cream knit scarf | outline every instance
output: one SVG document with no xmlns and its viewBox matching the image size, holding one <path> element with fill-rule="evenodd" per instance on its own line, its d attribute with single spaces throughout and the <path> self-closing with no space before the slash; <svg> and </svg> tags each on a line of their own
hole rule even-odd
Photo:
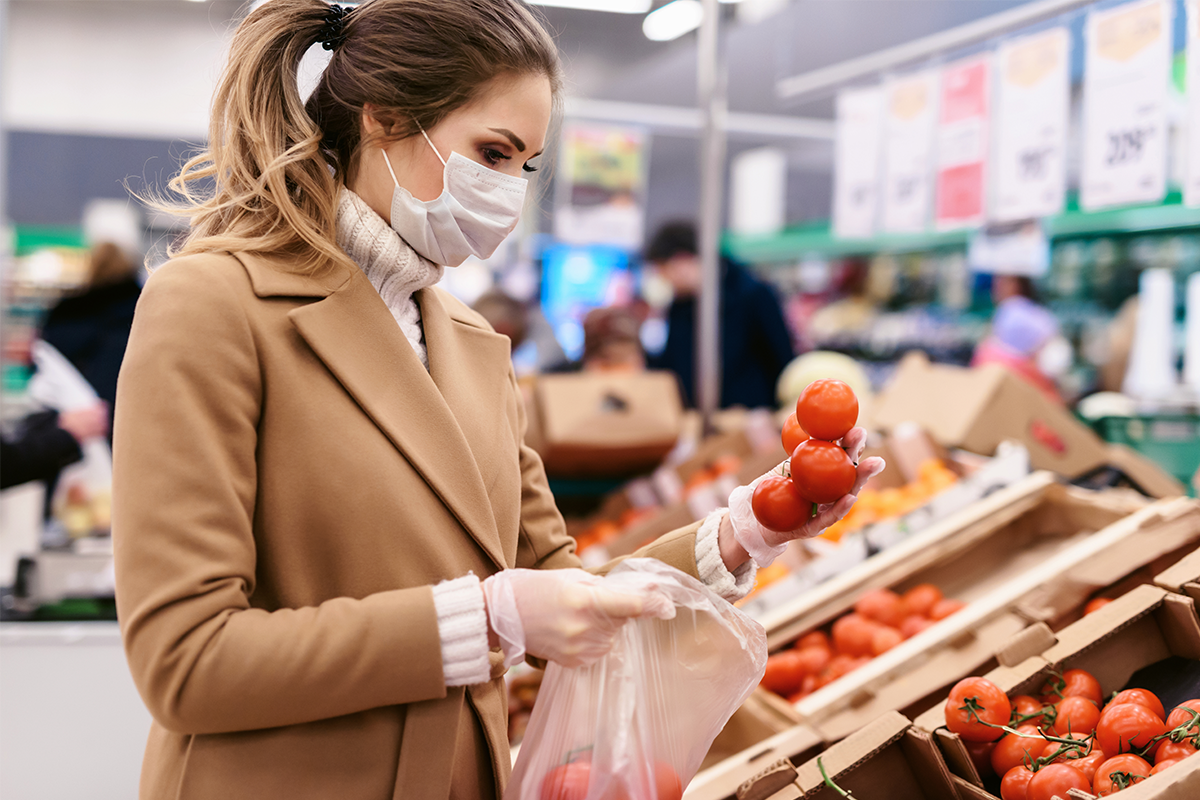
<svg viewBox="0 0 1200 800">
<path fill-rule="evenodd" d="M 434 285 L 441 279 L 444 269 L 417 254 L 396 232 L 355 193 L 344 188 L 340 192 L 336 223 L 337 243 L 363 271 L 368 280 L 379 293 L 424 366 L 428 369 L 428 358 L 423 336 L 419 307 L 413 297 L 414 291 Z"/>
</svg>

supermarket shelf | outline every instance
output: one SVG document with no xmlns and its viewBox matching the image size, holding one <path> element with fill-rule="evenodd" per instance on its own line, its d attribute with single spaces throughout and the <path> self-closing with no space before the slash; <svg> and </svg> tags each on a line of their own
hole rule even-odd
<svg viewBox="0 0 1200 800">
<path fill-rule="evenodd" d="M 901 253 L 964 248 L 974 233 L 973 229 L 901 235 L 887 234 L 861 239 L 835 238 L 827 222 L 790 228 L 779 234 L 767 236 L 742 236 L 730 234 L 725 237 L 724 246 L 734 258 L 749 263 L 791 262 L 806 256 L 834 257 L 856 255 L 868 255 L 881 252 Z M 1183 207 L 1178 193 L 1172 193 L 1163 204 L 1120 208 L 1089 212 L 1072 208 L 1044 221 L 1046 233 L 1052 240 L 1089 236 L 1122 235 L 1200 228 L 1200 208 Z"/>
</svg>

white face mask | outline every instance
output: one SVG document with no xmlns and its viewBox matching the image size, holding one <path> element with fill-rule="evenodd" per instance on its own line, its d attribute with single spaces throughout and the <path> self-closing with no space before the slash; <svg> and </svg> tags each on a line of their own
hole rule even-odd
<svg viewBox="0 0 1200 800">
<path fill-rule="evenodd" d="M 431 202 L 420 201 L 399 184 L 386 153 L 381 150 L 395 184 L 391 208 L 391 227 L 422 256 L 437 264 L 453 267 L 459 266 L 471 255 L 484 259 L 490 257 L 519 221 L 528 184 L 526 179 L 504 175 L 452 151 L 449 161 L 442 158 L 423 129 L 422 134 L 444 165 L 444 188 L 440 196 Z"/>
</svg>

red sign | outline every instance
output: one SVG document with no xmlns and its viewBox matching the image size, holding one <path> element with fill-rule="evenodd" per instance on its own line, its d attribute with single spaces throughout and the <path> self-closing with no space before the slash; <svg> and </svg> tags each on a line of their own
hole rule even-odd
<svg viewBox="0 0 1200 800">
<path fill-rule="evenodd" d="M 985 166 L 988 143 L 987 131 L 989 106 L 990 61 L 986 56 L 946 67 L 942 72 L 939 114 L 935 219 L 941 229 L 978 225 L 983 220 L 985 195 Z"/>
</svg>

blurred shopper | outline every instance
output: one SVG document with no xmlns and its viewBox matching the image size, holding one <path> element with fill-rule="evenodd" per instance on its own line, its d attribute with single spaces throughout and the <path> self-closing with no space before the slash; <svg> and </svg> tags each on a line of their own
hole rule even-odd
<svg viewBox="0 0 1200 800">
<path fill-rule="evenodd" d="M 721 351 L 721 406 L 770 407 L 774 404 L 776 383 L 783 369 L 795 355 L 779 301 L 771 287 L 751 275 L 744 267 L 723 256 L 721 260 L 721 304 L 720 311 Z M 698 321 L 697 294 L 700 288 L 701 267 L 695 227 L 689 222 L 671 222 L 659 229 L 646 248 L 644 258 L 670 282 L 675 294 L 667 312 L 668 334 L 664 351 L 650 360 L 650 367 L 671 370 L 679 376 L 687 404 L 694 407 L 697 401 L 695 340 Z"/>
<path fill-rule="evenodd" d="M 0 435 L 0 490 L 32 481 L 53 481 L 62 469 L 81 460 L 83 455 L 81 445 L 90 438 L 105 436 L 109 433 L 109 409 L 106 403 L 98 402 L 91 406 L 60 413 L 52 410 L 31 413 L 17 422 L 11 434 Z"/>
<path fill-rule="evenodd" d="M 506 336 L 511 342 L 511 346 L 514 351 L 524 343 L 528 330 L 528 313 L 524 304 L 500 290 L 492 289 L 480 296 L 471 308 L 483 317 L 496 333 Z"/>
<path fill-rule="evenodd" d="M 88 277 L 81 291 L 63 298 L 49 311 L 40 336 L 65 356 L 110 408 L 115 404 L 117 379 L 127 345 L 135 308 L 142 288 L 136 278 L 138 267 L 117 244 L 103 242 L 95 245 L 90 251 Z"/>
<path fill-rule="evenodd" d="M 995 275 L 993 279 L 993 296 L 997 305 L 990 334 L 977 346 L 971 362 L 972 367 L 996 362 L 1040 390 L 1054 402 L 1063 403 L 1052 376 L 1042 369 L 1039 359 L 1047 347 L 1058 345 L 1059 324 L 1051 311 L 1040 305 L 1033 299 L 1035 294 L 1032 281 L 1026 276 Z"/>
<path fill-rule="evenodd" d="M 633 310 L 619 307 L 592 309 L 586 316 L 583 323 L 584 333 L 584 350 L 582 358 L 582 368 L 586 371 L 627 372 L 640 372 L 646 369 L 646 358 L 639 336 L 641 320 Z"/>
<path fill-rule="evenodd" d="M 348 11 L 316 0 L 270 0 L 253 10 L 232 36 L 229 63 L 214 96 L 208 151 L 186 165 L 175 182 L 194 227 L 173 260 L 152 274 L 142 295 L 119 384 L 114 449 L 114 538 L 118 612 L 133 678 L 154 718 L 142 774 L 142 798 L 250 799 L 499 798 L 510 773 L 503 669 L 529 655 L 568 666 L 603 656 L 624 620 L 647 612 L 646 597 L 610 593 L 581 566 L 536 454 L 524 444 L 522 405 L 505 340 L 480 316 L 435 287 L 445 267 L 489 256 L 519 221 L 529 172 L 544 145 L 561 79 L 556 45 L 520 0 L 371 0 Z M 765 532 L 749 514 L 748 491 L 738 524 L 724 510 L 648 545 L 638 555 L 661 558 L 734 600 L 749 592 L 757 563 L 768 563 L 791 538 L 813 536 L 848 511 L 854 496 L 845 495 L 794 532 Z M 295 75 L 302 55 L 318 42 L 333 54 L 306 106 L 300 99 Z M 854 428 L 843 443 L 857 457 L 866 433 Z M 863 458 L 857 488 L 882 464 Z"/>
</svg>

